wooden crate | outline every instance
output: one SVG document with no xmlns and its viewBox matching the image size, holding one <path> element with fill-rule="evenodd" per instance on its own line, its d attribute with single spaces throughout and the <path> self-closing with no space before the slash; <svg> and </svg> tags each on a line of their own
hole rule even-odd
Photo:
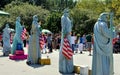
<svg viewBox="0 0 120 75">
<path fill-rule="evenodd" d="M 76 74 L 80 74 L 80 67 L 82 66 L 74 66 L 74 71 Z M 91 72 L 92 74 L 92 70 L 90 69 L 88 69 L 88 75 L 92 75 Z"/>
<path fill-rule="evenodd" d="M 39 64 L 44 65 L 50 65 L 51 63 L 50 59 L 48 58 L 46 59 L 39 59 Z"/>
<path fill-rule="evenodd" d="M 90 69 L 89 68 L 88 75 L 92 75 L 91 72 L 92 74 L 92 70 Z"/>
<path fill-rule="evenodd" d="M 80 66 L 74 66 L 74 72 L 78 74 L 80 74 Z"/>
</svg>

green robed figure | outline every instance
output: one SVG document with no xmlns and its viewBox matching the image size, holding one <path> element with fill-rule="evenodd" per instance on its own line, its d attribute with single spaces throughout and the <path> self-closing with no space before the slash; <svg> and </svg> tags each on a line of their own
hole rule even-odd
<svg viewBox="0 0 120 75">
<path fill-rule="evenodd" d="M 61 43 L 59 57 L 59 72 L 66 74 L 68 74 L 72 73 L 74 69 L 73 62 L 73 57 L 69 60 L 65 58 L 63 54 L 62 55 L 62 50 L 64 37 L 66 37 L 70 44 L 70 46 L 72 46 L 71 43 L 71 35 L 72 27 L 72 23 L 68 16 L 68 9 L 65 9 L 64 12 L 63 16 L 61 18 L 61 24 L 62 30 Z"/>
<path fill-rule="evenodd" d="M 40 27 L 38 21 L 38 17 L 39 16 L 35 15 L 33 17 L 32 27 L 31 31 L 31 35 L 29 41 L 28 55 L 27 63 L 28 65 L 33 64 L 38 64 L 38 60 L 41 59 L 41 54 L 39 41 L 39 37 L 41 32 L 39 28 Z"/>
<path fill-rule="evenodd" d="M 98 19 L 99 20 L 95 23 L 94 28 L 94 47 L 93 54 L 92 69 L 92 75 L 113 75 L 113 51 L 112 40 L 113 36 L 112 38 L 113 33 L 110 26 L 110 28 L 108 28 L 107 19 L 107 18 L 110 14 L 110 21 L 112 21 L 111 17 L 112 18 L 113 17 L 112 14 L 104 13 L 102 13 Z"/>
</svg>

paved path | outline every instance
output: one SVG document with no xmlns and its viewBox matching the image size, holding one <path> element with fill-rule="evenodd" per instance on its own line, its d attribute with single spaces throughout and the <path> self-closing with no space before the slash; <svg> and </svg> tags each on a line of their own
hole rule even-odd
<svg viewBox="0 0 120 75">
<path fill-rule="evenodd" d="M 51 60 L 51 65 L 39 66 L 41 65 L 34 65 L 30 66 L 26 65 L 26 60 L 20 61 L 18 61 L 10 60 L 9 57 L 4 57 L 2 56 L 2 52 L 0 49 L 0 75 L 63 75 L 59 73 L 58 68 L 59 52 L 57 51 L 52 52 L 54 53 L 46 54 L 42 54 L 42 57 L 45 58 L 47 57 L 47 54 Z M 88 52 L 84 51 L 84 52 L 85 53 L 81 54 L 78 53 L 74 55 L 74 65 L 83 66 L 89 66 L 91 69 L 92 60 L 92 56 L 88 56 Z M 115 74 L 113 75 L 120 75 L 120 54 L 114 54 L 114 66 Z M 26 52 L 27 54 L 27 49 Z M 71 74 L 74 75 L 76 74 Z"/>
</svg>

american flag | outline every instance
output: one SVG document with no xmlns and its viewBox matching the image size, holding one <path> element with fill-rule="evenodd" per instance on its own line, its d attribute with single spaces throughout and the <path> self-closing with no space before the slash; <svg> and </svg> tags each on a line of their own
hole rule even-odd
<svg viewBox="0 0 120 75">
<path fill-rule="evenodd" d="M 44 38 L 42 35 L 40 36 L 39 37 L 40 48 L 43 49 L 45 43 Z"/>
<path fill-rule="evenodd" d="M 69 60 L 72 58 L 73 54 L 72 47 L 71 49 L 70 44 L 67 38 L 64 38 L 63 46 L 62 50 L 62 54 Z"/>
<path fill-rule="evenodd" d="M 21 39 L 24 40 L 25 40 L 26 36 L 27 35 L 25 35 L 27 31 L 26 32 L 26 28 L 23 28 L 21 35 Z"/>
</svg>

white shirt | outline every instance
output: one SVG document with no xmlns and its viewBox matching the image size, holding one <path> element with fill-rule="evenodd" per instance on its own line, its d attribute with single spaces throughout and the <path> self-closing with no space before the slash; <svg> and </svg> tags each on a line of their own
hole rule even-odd
<svg viewBox="0 0 120 75">
<path fill-rule="evenodd" d="M 71 36 L 71 44 L 75 44 L 76 36 Z"/>
</svg>

